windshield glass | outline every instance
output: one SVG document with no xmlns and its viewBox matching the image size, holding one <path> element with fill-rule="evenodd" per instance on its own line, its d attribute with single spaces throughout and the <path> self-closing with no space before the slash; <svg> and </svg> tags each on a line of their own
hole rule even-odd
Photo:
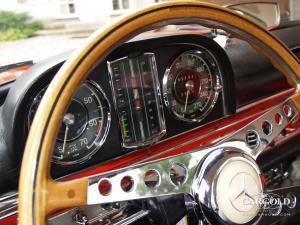
<svg viewBox="0 0 300 225">
<path fill-rule="evenodd" d="M 136 9 L 165 0 L 61 0 L 0 0 L 0 66 L 7 64 L 31 60 L 35 62 L 45 59 L 51 56 L 77 47 L 92 33 L 97 29 L 117 17 Z M 300 19 L 300 1 L 278 0 L 278 5 L 280 9 L 281 21 L 290 21 Z M 226 6 L 239 5 L 243 3 L 259 4 L 251 0 L 234 0 L 230 1 L 226 0 L 207 0 L 207 2 L 211 2 Z M 277 0 L 266 0 L 263 2 L 277 3 Z M 191 27 L 185 29 L 201 29 L 201 27 Z M 172 28 L 178 30 L 178 27 Z M 236 6 L 232 7 L 237 10 Z M 179 30 L 183 30 L 182 26 Z"/>
</svg>

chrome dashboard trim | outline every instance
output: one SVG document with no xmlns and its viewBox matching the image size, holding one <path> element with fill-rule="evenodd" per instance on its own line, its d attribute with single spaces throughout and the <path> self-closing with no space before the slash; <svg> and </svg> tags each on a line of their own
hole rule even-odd
<svg viewBox="0 0 300 225">
<path fill-rule="evenodd" d="M 17 212 L 18 196 L 19 195 L 15 192 L 0 197 L 0 221 L 5 219 L 11 216 L 16 214 Z"/>
<path fill-rule="evenodd" d="M 194 176 L 203 159 L 211 152 L 220 150 L 226 152 L 227 149 L 238 151 L 251 157 L 254 161 L 262 151 L 274 141 L 287 126 L 291 120 L 295 118 L 299 114 L 292 100 L 290 99 L 276 106 L 251 122 L 236 131 L 226 138 L 212 146 L 207 148 L 195 148 L 192 152 L 179 154 L 176 156 L 168 157 L 164 159 L 151 161 L 117 170 L 111 171 L 97 175 L 92 176 L 88 178 L 89 183 L 88 187 L 87 204 L 99 204 L 116 202 L 121 200 L 123 201 L 163 196 L 180 193 L 190 193 L 190 188 L 193 183 Z M 154 169 L 159 172 L 162 178 L 161 185 L 153 189 L 149 189 L 145 184 L 143 178 L 148 171 Z M 172 167 L 175 163 L 183 165 L 187 172 L 182 183 L 172 183 L 171 175 Z M 246 135 L 249 130 L 257 132 L 261 141 L 256 149 L 250 149 L 246 143 Z M 121 180 L 128 175 L 133 181 L 134 185 L 133 190 L 129 192 L 122 190 L 121 185 Z M 110 195 L 103 195 L 99 189 L 101 179 L 107 179 L 111 182 Z M 280 122 L 276 121 L 276 115 L 283 115 Z M 263 125 L 267 122 L 272 129 L 265 129 Z M 284 110 L 285 106 L 291 109 L 292 114 Z M 182 172 L 175 172 L 175 174 L 185 174 Z"/>
<path fill-rule="evenodd" d="M 121 201 L 124 201 L 142 199 L 152 197 L 166 196 L 174 194 L 185 193 L 189 193 L 198 165 L 205 156 L 218 147 L 211 148 L 205 149 L 202 151 L 195 151 L 192 153 L 182 154 L 177 156 L 148 163 L 145 163 L 118 170 L 112 171 L 98 175 L 93 176 L 88 178 L 87 197 L 87 205 L 110 203 Z M 175 185 L 170 178 L 170 171 L 173 164 L 179 162 L 187 168 L 188 172 L 185 183 L 181 185 Z M 159 172 L 161 177 L 162 177 L 160 185 L 155 188 L 148 188 L 144 182 L 144 174 L 148 171 L 154 169 Z M 102 195 L 99 191 L 98 187 L 99 183 L 103 179 L 108 179 L 111 184 L 111 190 L 110 195 Z M 120 184 L 123 177 L 130 176 L 134 182 L 134 188 L 129 192 L 123 191 Z"/>
<path fill-rule="evenodd" d="M 261 179 L 261 172 L 253 157 L 242 150 L 239 146 L 233 147 L 237 143 L 232 142 L 228 142 L 222 146 L 218 145 L 210 148 L 203 149 L 199 148 L 190 153 L 182 154 L 164 159 L 129 167 L 97 175 L 88 178 L 87 197 L 87 205 L 102 204 L 113 203 L 113 202 L 134 200 L 164 196 L 168 196 L 176 194 L 191 194 L 198 202 L 200 206 L 204 205 L 214 210 L 214 215 L 217 214 L 221 218 L 227 222 L 227 217 L 223 217 L 222 211 L 219 211 L 220 208 L 216 204 L 218 200 L 214 202 L 207 202 L 207 200 L 216 197 L 214 187 L 214 181 L 219 176 L 219 172 L 215 174 L 215 170 L 220 171 L 222 165 L 231 162 L 245 162 L 248 166 L 242 168 L 242 173 L 246 174 L 249 170 L 249 165 L 255 172 L 255 180 L 257 189 L 259 195 L 254 195 L 259 197 L 263 190 L 263 183 Z M 170 178 L 170 172 L 174 163 L 179 163 L 183 165 L 187 168 L 187 172 L 186 181 L 179 183 L 174 183 Z M 160 186 L 153 189 L 146 186 L 144 182 L 144 176 L 148 171 L 154 169 L 158 170 L 163 179 Z M 122 190 L 120 181 L 126 176 L 131 176 L 135 184 L 133 189 L 129 192 Z M 99 192 L 99 182 L 103 179 L 108 179 L 111 184 L 111 191 L 110 195 L 104 195 Z M 258 220 L 262 217 L 257 212 L 261 209 L 261 205 L 257 206 L 258 211 L 252 212 L 250 219 L 243 217 L 242 219 L 247 220 L 247 224 L 252 224 L 249 222 Z M 240 163 L 235 163 L 235 174 L 231 179 L 241 172 L 241 168 Z M 229 212 L 223 207 L 224 216 Z M 228 221 L 232 224 L 232 219 L 229 218 Z M 214 164 L 214 170 L 210 170 Z M 207 178 L 203 181 L 203 175 Z M 214 162 L 210 161 L 213 156 Z M 223 179 L 228 176 L 223 175 Z M 202 190 L 206 190 L 204 194 Z M 181 176 L 181 173 L 176 174 Z M 227 186 L 226 192 L 229 188 Z M 211 191 L 209 195 L 208 190 Z M 240 216 L 242 217 L 243 211 Z"/>
</svg>

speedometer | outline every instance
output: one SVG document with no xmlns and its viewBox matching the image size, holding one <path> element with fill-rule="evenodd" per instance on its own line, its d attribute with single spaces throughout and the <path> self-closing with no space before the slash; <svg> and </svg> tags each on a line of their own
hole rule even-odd
<svg viewBox="0 0 300 225">
<path fill-rule="evenodd" d="M 200 50 L 192 50 L 184 52 L 177 57 L 170 65 L 166 71 L 164 76 L 163 83 L 164 101 L 169 110 L 174 114 L 177 119 L 190 122 L 199 122 L 212 110 L 217 100 L 219 93 L 222 89 L 220 77 L 220 72 L 215 59 L 211 53 L 204 49 Z"/>
<path fill-rule="evenodd" d="M 56 163 L 66 165 L 82 162 L 90 158 L 102 145 L 107 135 L 110 123 L 110 111 L 108 102 L 104 94 L 99 87 L 97 87 L 94 83 L 86 82 L 81 85 L 72 99 L 66 112 L 62 119 L 55 146 L 53 156 L 53 161 Z M 45 88 L 35 97 L 32 104 L 29 109 L 28 120 L 29 129 L 32 122 L 38 106 L 45 91 Z"/>
</svg>

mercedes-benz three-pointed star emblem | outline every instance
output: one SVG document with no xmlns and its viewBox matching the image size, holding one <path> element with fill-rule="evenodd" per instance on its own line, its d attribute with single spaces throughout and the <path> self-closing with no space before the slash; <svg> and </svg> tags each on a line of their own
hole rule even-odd
<svg viewBox="0 0 300 225">
<path fill-rule="evenodd" d="M 237 210 L 241 212 L 247 212 L 251 210 L 257 203 L 256 198 L 258 197 L 259 193 L 258 188 L 257 190 L 258 185 L 253 177 L 249 174 L 244 172 L 240 172 L 233 177 L 230 183 L 230 201 L 233 207 Z"/>
</svg>

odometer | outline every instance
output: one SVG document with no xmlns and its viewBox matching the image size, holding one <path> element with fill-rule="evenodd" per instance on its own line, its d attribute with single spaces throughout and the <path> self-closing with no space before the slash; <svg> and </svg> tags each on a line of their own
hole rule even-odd
<svg viewBox="0 0 300 225">
<path fill-rule="evenodd" d="M 110 111 L 108 102 L 103 92 L 95 85 L 89 82 L 86 82 L 80 86 L 70 103 L 69 107 L 63 117 L 58 133 L 53 155 L 53 160 L 55 163 L 67 165 L 81 162 L 90 158 L 101 146 L 106 138 L 110 123 Z M 28 121 L 28 127 L 30 127 L 36 111 L 45 90 L 42 90 L 35 98 L 29 110 Z"/>
<path fill-rule="evenodd" d="M 164 101 L 169 110 L 174 114 L 177 119 L 190 122 L 199 122 L 211 111 L 217 100 L 219 92 L 222 88 L 220 77 L 220 72 L 215 59 L 207 50 L 203 49 L 200 50 L 192 50 L 184 52 L 177 57 L 170 65 L 166 71 L 164 76 L 163 83 Z"/>
</svg>

